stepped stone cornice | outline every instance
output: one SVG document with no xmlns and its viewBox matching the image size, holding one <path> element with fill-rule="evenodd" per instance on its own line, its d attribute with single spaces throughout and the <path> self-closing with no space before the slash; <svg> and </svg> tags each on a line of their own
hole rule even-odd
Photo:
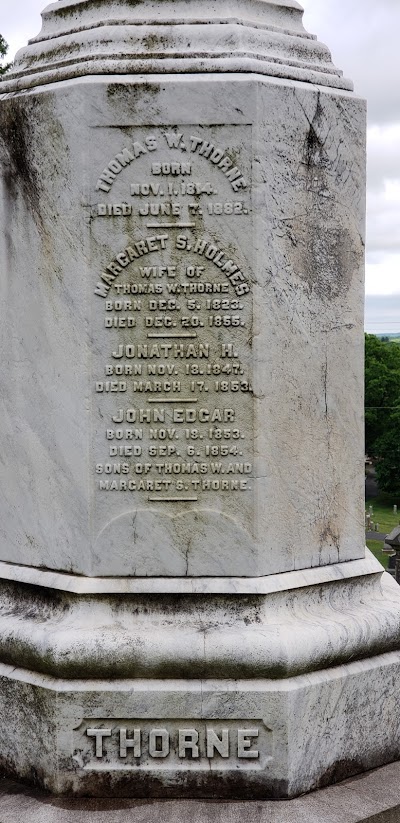
<svg viewBox="0 0 400 823">
<path fill-rule="evenodd" d="M 13 68 L 1 86 L 2 93 L 89 75 L 204 73 L 254 73 L 295 80 L 352 91 L 352 85 L 333 64 L 329 49 L 305 30 L 302 21 L 303 9 L 295 0 L 164 0 L 59 0 L 46 7 L 42 14 L 42 31 L 18 52 Z"/>
</svg>

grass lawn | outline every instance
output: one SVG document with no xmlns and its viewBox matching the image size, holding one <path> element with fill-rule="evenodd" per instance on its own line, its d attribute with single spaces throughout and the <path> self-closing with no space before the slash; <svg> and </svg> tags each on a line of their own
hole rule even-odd
<svg viewBox="0 0 400 823">
<path fill-rule="evenodd" d="M 400 500 L 387 494 L 382 493 L 377 497 L 366 501 L 366 511 L 369 512 L 369 506 L 372 505 L 373 511 L 372 518 L 373 522 L 379 524 L 379 531 L 383 533 L 389 533 L 395 526 L 399 525 L 400 519 Z M 395 502 L 398 506 L 398 510 L 397 514 L 393 514 L 393 505 Z"/>
<path fill-rule="evenodd" d="M 382 553 L 383 542 L 379 541 L 371 540 L 367 540 L 366 543 L 368 547 L 377 559 L 386 570 L 388 563 L 388 556 Z"/>
</svg>

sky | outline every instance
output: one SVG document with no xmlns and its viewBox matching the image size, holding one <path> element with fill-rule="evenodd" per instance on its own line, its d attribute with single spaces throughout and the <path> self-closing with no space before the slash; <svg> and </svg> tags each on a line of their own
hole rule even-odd
<svg viewBox="0 0 400 823">
<path fill-rule="evenodd" d="M 400 66 L 398 41 L 400 28 L 400 0 L 303 0 L 305 28 L 329 46 L 335 63 L 355 84 L 355 91 L 368 100 L 368 174 L 367 207 L 366 303 L 366 330 L 375 333 L 400 331 Z M 13 57 L 16 50 L 39 32 L 41 26 L 40 12 L 46 5 L 45 0 L 0 0 L 0 32 L 10 45 L 9 56 Z"/>
</svg>

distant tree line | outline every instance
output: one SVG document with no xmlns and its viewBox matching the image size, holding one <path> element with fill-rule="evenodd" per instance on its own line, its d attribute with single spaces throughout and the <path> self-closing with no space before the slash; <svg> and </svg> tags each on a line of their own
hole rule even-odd
<svg viewBox="0 0 400 823">
<path fill-rule="evenodd" d="M 381 491 L 389 492 L 394 496 L 400 496 L 400 346 L 397 342 L 366 333 L 365 338 L 365 443 L 366 453 L 371 457 L 376 458 L 376 469 L 378 484 Z"/>
<path fill-rule="evenodd" d="M 3 61 L 8 51 L 8 45 L 3 37 L 0 33 L 0 62 Z M 0 80 L 5 73 L 9 70 L 12 64 L 8 63 L 4 65 L 0 65 Z"/>
</svg>

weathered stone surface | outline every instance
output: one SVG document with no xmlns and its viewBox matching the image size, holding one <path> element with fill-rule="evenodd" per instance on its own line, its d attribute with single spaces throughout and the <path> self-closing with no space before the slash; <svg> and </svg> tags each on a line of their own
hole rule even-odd
<svg viewBox="0 0 400 823">
<path fill-rule="evenodd" d="M 20 54 L 0 96 L 1 233 L 0 250 L 2 302 L 7 308 L 0 330 L 1 362 L 0 717 L 0 753 L 5 770 L 60 794 L 287 798 L 399 757 L 399 711 L 393 697 L 400 666 L 400 601 L 398 588 L 364 549 L 362 400 L 365 108 L 332 64 L 328 50 L 304 32 L 297 2 L 181 3 L 118 3 L 85 0 L 52 4 L 45 10 L 43 32 Z"/>
<path fill-rule="evenodd" d="M 199 823 L 242 823 L 244 809 L 248 823 L 398 823 L 400 812 L 400 791 L 399 786 L 400 764 L 397 762 L 362 776 L 290 801 L 246 801 L 245 808 L 241 802 L 181 800 L 130 800 L 126 798 L 54 798 L 6 779 L 0 783 L 0 811 L 4 823 L 24 823 L 28 819 L 33 823 L 133 823 L 148 823 L 161 818 L 167 823 L 186 823 L 187 819 Z"/>
<path fill-rule="evenodd" d="M 343 580 L 324 582 L 315 575 L 313 584 L 298 572 L 273 576 L 276 589 L 268 594 L 249 594 L 238 587 L 227 592 L 182 591 L 180 586 L 160 594 L 161 580 L 153 592 L 149 585 L 141 592 L 106 592 L 104 579 L 97 598 L 94 592 L 71 593 L 62 589 L 63 576 L 59 574 L 58 590 L 39 572 L 36 577 L 35 609 L 31 611 L 32 587 L 20 582 L 0 581 L 0 659 L 4 662 L 57 677 L 103 678 L 112 677 L 157 677 L 161 671 L 164 677 L 226 677 L 233 678 L 266 677 L 270 678 L 289 677 L 321 669 L 360 657 L 397 648 L 397 639 L 400 629 L 400 611 L 397 586 L 389 575 L 382 575 L 380 564 L 373 559 L 369 561 L 354 561 Z M 23 577 L 18 568 L 15 578 Z"/>
<path fill-rule="evenodd" d="M 161 818 L 166 823 L 185 823 L 189 819 L 197 823 L 241 823 L 244 812 L 249 823 L 398 823 L 400 815 L 400 764 L 397 762 L 361 776 L 291 801 L 256 801 L 236 802 L 181 800 L 166 800 L 136 801 L 123 798 L 116 799 L 74 798 L 54 798 L 9 780 L 3 780 L 0 785 L 0 810 L 4 823 L 24 823 L 28 819 L 33 823 L 114 823 L 150 823 Z"/>
<path fill-rule="evenodd" d="M 14 718 L 2 728 L 2 763 L 7 772 L 31 780 L 56 794 L 100 796 L 241 798 L 289 798 L 400 758 L 396 693 L 400 669 L 400 654 L 396 652 L 289 679 L 212 680 L 166 679 L 62 680 L 1 665 L 0 700 L 2 716 Z M 25 718 L 29 708 L 29 727 Z"/>
<path fill-rule="evenodd" d="M 217 4 L 209 0 L 202 0 L 201 4 L 182 0 L 138 0 L 133 4 L 126 0 L 60 0 L 44 9 L 42 32 L 18 53 L 16 64 L 8 78 L 8 89 L 26 88 L 89 74 L 143 74 L 249 72 L 316 83 L 337 88 L 352 89 L 352 85 L 332 63 L 330 51 L 305 30 L 302 23 L 302 7 L 294 0 L 220 0 Z"/>
<path fill-rule="evenodd" d="M 5 395 L 3 453 L 15 479 L 3 487 L 5 540 L 1 549 L 2 560 L 95 576 L 257 576 L 360 558 L 364 555 L 362 483 L 362 268 L 363 252 L 364 104 L 346 93 L 243 76 L 231 80 L 212 77 L 136 81 L 78 80 L 2 100 L 2 153 L 13 175 L 5 178 L 5 202 L 18 219 L 8 220 L 4 253 L 13 283 L 3 332 Z M 50 150 L 43 153 L 50 121 L 55 123 Z M 25 424 L 15 433 L 15 417 Z M 16 155 L 15 128 L 21 145 Z M 26 242 L 19 237 L 23 222 Z M 23 125 L 34 118 L 34 129 Z M 14 316 L 21 320 L 16 334 Z"/>
</svg>

